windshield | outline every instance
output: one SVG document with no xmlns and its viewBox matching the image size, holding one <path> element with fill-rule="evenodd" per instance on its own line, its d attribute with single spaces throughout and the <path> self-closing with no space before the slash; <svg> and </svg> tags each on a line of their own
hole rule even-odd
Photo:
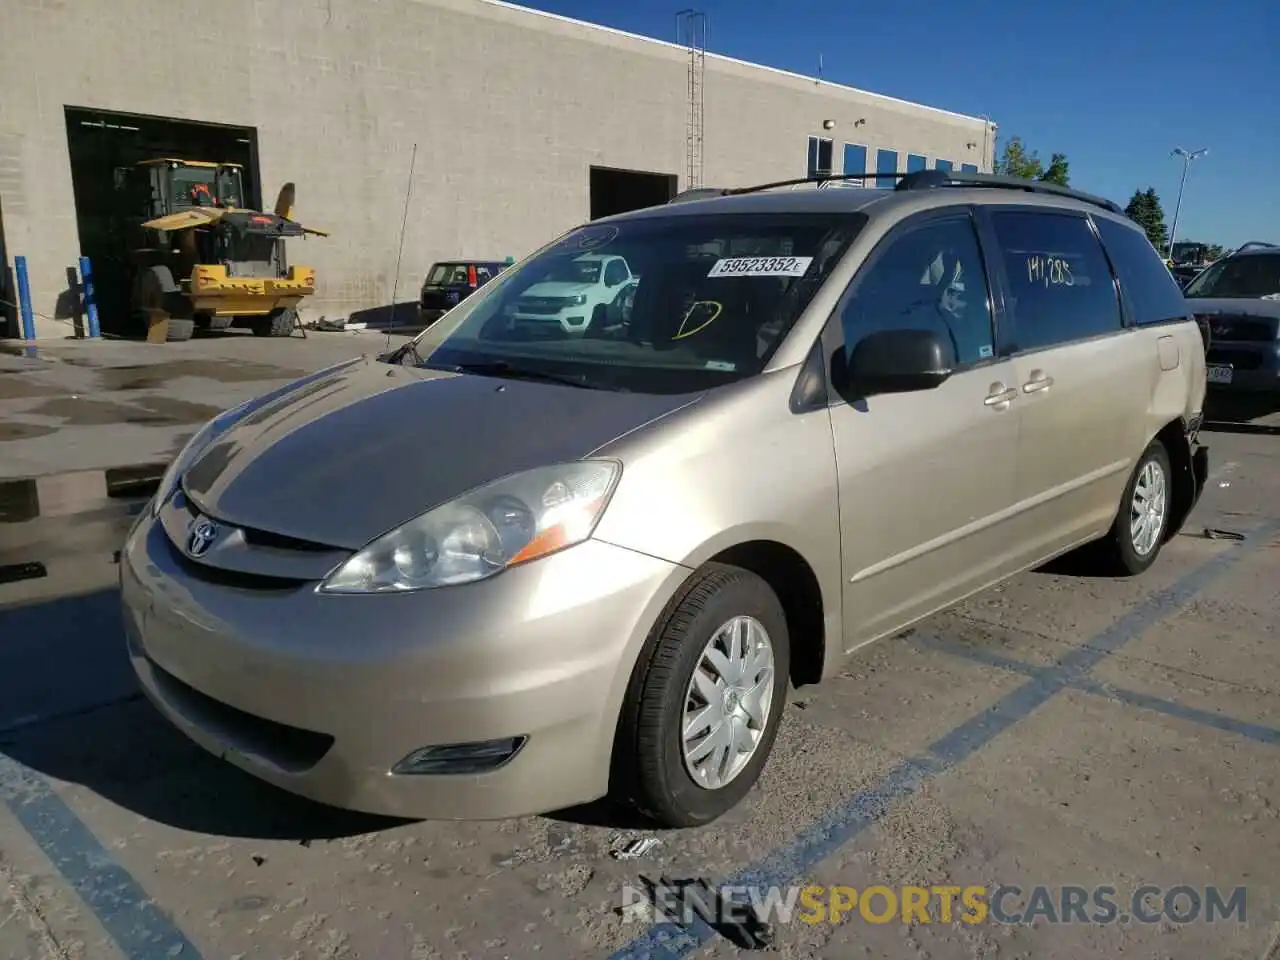
<svg viewBox="0 0 1280 960">
<path fill-rule="evenodd" d="M 1191 282 L 1185 289 L 1185 296 L 1195 298 L 1255 298 L 1280 296 L 1280 253 L 1270 254 L 1252 254 L 1221 260 L 1208 268 Z"/>
<path fill-rule="evenodd" d="M 1207 248 L 1204 244 L 1187 242 L 1173 243 L 1171 257 L 1176 264 L 1188 264 L 1200 262 L 1206 256 Z"/>
<path fill-rule="evenodd" d="M 215 168 L 180 166 L 172 169 L 173 203 L 175 207 L 194 206 L 209 206 L 238 207 L 242 206 L 242 193 L 239 169 L 227 166 Z"/>
<path fill-rule="evenodd" d="M 415 340 L 418 358 L 424 365 L 447 368 L 501 364 L 505 369 L 574 378 L 596 388 L 653 393 L 694 392 L 759 374 L 866 221 L 864 214 L 735 214 L 662 216 L 582 227 L 567 234 L 518 266 L 511 267 Z M 599 278 L 590 290 L 558 293 L 539 286 L 552 278 L 582 278 L 584 261 Z M 608 253 L 608 261 L 583 252 Z"/>
<path fill-rule="evenodd" d="M 548 282 L 559 282 L 593 284 L 599 282 L 602 266 L 602 261 L 596 258 L 588 257 L 581 257 L 573 259 L 561 259 L 551 263 L 541 280 Z"/>
</svg>

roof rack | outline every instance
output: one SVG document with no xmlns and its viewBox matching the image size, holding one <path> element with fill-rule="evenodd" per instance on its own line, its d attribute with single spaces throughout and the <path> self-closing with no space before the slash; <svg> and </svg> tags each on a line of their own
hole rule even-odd
<svg viewBox="0 0 1280 960">
<path fill-rule="evenodd" d="M 1022 178 L 990 174 L 925 170 L 902 175 L 895 189 L 899 191 L 906 191 L 953 186 L 960 187 L 986 187 L 1019 190 L 1069 198 L 1094 205 L 1113 213 L 1123 214 L 1123 209 L 1112 201 L 1080 191 L 1050 183 Z"/>
<path fill-rule="evenodd" d="M 1112 201 L 1080 191 L 1050 183 L 1000 175 L 932 170 L 907 173 L 872 173 L 868 172 L 831 174 L 782 180 L 738 188 L 697 188 L 681 192 L 669 202 L 682 202 L 720 196 L 742 195 L 790 186 L 816 184 L 819 189 L 844 182 L 855 181 L 896 180 L 895 191 L 907 191 L 948 187 L 985 187 L 1016 190 L 1065 197 L 1094 205 L 1113 213 L 1123 214 L 1124 210 Z"/>
<path fill-rule="evenodd" d="M 1235 253 L 1245 252 L 1251 249 L 1263 248 L 1264 249 L 1275 249 L 1278 244 L 1262 241 L 1249 241 L 1236 248 Z"/>
</svg>

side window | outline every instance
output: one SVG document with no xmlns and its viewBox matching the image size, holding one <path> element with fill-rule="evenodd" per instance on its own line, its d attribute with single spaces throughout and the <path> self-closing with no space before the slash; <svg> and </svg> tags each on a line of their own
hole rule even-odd
<svg viewBox="0 0 1280 960">
<path fill-rule="evenodd" d="M 612 287 L 622 283 L 628 278 L 628 271 L 624 262 L 620 260 L 610 260 L 606 268 L 604 276 L 604 281 L 607 286 Z"/>
<path fill-rule="evenodd" d="M 842 311 L 841 320 L 847 350 L 851 350 L 864 336 L 885 329 L 929 329 L 952 342 L 961 365 L 970 364 L 993 356 L 993 326 L 983 261 L 973 225 L 967 216 L 957 216 L 921 224 L 890 240 L 890 245 L 858 279 L 856 289 Z"/>
<path fill-rule="evenodd" d="M 1111 220 L 1098 217 L 1095 222 L 1130 304 L 1134 322 L 1139 325 L 1186 319 L 1189 313 L 1183 294 L 1170 272 L 1142 232 Z"/>
<path fill-rule="evenodd" d="M 1122 320 L 1115 283 L 1105 254 L 1087 219 L 1082 216 L 1025 211 L 994 213 L 992 220 L 1008 278 L 1011 307 L 1016 322 L 1019 350 L 1028 350 L 1053 346 L 1121 330 Z"/>
</svg>

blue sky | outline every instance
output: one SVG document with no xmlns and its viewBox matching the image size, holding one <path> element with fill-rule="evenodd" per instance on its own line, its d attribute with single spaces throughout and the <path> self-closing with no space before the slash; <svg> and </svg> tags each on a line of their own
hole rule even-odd
<svg viewBox="0 0 1280 960">
<path fill-rule="evenodd" d="M 1250 239 L 1280 240 L 1280 9 L 1278 0 L 1168 0 L 1076 0 L 1070 4 L 1002 0 L 917 4 L 744 0 L 635 0 L 614 4 L 583 0 L 524 0 L 525 5 L 666 40 L 676 40 L 676 11 L 690 5 L 708 14 L 710 51 L 813 75 L 821 53 L 827 80 L 973 115 L 989 115 L 999 126 L 1000 139 L 1018 135 L 1045 160 L 1055 150 L 1068 154 L 1072 185 L 1125 204 L 1136 188 L 1156 187 L 1171 224 L 1182 162 L 1169 156 L 1174 146 L 1211 151 L 1193 165 L 1183 202 L 1178 238 L 1235 245 Z"/>
</svg>

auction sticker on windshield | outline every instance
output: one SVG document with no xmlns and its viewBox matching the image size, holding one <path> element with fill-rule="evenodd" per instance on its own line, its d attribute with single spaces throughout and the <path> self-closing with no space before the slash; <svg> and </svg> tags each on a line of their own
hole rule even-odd
<svg viewBox="0 0 1280 960">
<path fill-rule="evenodd" d="M 762 277 L 800 277 L 804 275 L 812 262 L 813 257 L 742 257 L 720 259 L 711 267 L 707 277 L 753 276 Z"/>
</svg>

